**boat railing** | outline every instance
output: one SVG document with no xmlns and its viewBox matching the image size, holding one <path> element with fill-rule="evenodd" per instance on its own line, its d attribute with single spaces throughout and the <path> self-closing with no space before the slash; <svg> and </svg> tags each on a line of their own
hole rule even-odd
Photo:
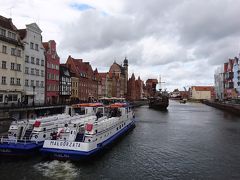
<svg viewBox="0 0 240 180">
<path fill-rule="evenodd" d="M 20 144 L 34 143 L 38 144 L 40 142 L 37 140 L 35 141 L 27 140 L 26 137 L 22 140 L 18 139 L 10 139 L 6 136 L 1 136 L 0 143 L 3 144 L 1 143 L 6 143 L 11 144 L 9 143 Z"/>
</svg>

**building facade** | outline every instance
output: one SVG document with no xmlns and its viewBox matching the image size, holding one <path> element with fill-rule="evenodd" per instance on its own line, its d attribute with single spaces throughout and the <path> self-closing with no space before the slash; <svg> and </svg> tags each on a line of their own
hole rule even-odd
<svg viewBox="0 0 240 180">
<path fill-rule="evenodd" d="M 42 44 L 42 34 L 41 36 L 42 31 L 36 23 L 34 23 L 26 25 L 26 29 L 23 29 L 19 30 L 20 35 L 23 43 L 24 45 L 24 65 L 25 63 L 24 72 L 24 80 L 25 78 L 24 87 L 24 102 L 25 104 L 34 105 L 40 105 L 44 104 L 45 98 L 45 61 L 44 48 Z"/>
<path fill-rule="evenodd" d="M 45 49 L 46 69 L 45 80 L 45 92 L 46 90 L 45 96 L 45 100 L 46 104 L 55 104 L 59 103 L 59 71 L 60 59 L 57 53 L 56 48 L 56 42 L 53 40 L 51 40 L 47 42 L 42 43 Z"/>
<path fill-rule="evenodd" d="M 71 82 L 71 78 L 70 71 L 66 65 L 64 64 L 60 64 L 59 68 L 60 72 L 59 81 L 59 99 L 61 104 L 66 104 L 70 103 L 71 89 L 72 85 Z"/>
<path fill-rule="evenodd" d="M 77 77 L 72 76 L 71 79 L 71 86 L 72 84 L 71 89 L 72 92 L 70 97 L 71 101 L 71 103 L 78 103 L 80 102 L 79 97 L 79 78 Z"/>
<path fill-rule="evenodd" d="M 233 98 L 239 98 L 240 96 L 240 71 L 239 64 L 239 60 L 236 56 L 234 59 L 233 66 L 233 84 L 235 93 L 234 94 Z"/>
<path fill-rule="evenodd" d="M 23 72 L 24 64 L 24 55 L 23 50 L 24 52 L 24 47 L 20 40 L 20 37 L 17 29 L 12 22 L 12 19 L 0 16 L 0 83 L 1 81 L 0 88 L 0 106 L 11 106 L 20 105 L 24 91 L 24 76 Z"/>
<path fill-rule="evenodd" d="M 190 89 L 190 98 L 196 100 L 210 100 L 214 98 L 214 87 L 212 86 L 192 86 Z"/>
<path fill-rule="evenodd" d="M 230 60 L 226 63 L 224 63 L 224 78 L 225 96 L 226 99 L 230 99 L 234 97 L 236 93 L 234 89 L 234 85 L 233 78 L 234 74 L 233 71 L 233 67 L 234 59 L 228 59 Z"/>
<path fill-rule="evenodd" d="M 224 87 L 224 70 L 223 66 L 219 66 L 216 70 L 214 76 L 215 92 L 216 97 L 215 97 L 216 99 L 221 101 L 224 100 L 225 96 L 224 97 L 225 92 Z"/>
<path fill-rule="evenodd" d="M 79 78 L 79 82 L 78 86 L 79 88 L 78 93 L 78 97 L 81 102 L 87 102 L 95 100 L 98 98 L 98 81 L 96 72 L 94 72 L 89 62 L 83 62 L 83 60 L 81 59 L 76 59 L 70 56 L 69 56 L 67 60 L 66 64 L 70 71 L 75 77 Z"/>
</svg>

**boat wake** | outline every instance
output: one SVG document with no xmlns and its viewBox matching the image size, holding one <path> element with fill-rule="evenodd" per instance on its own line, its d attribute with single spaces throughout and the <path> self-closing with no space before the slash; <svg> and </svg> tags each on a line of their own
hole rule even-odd
<svg viewBox="0 0 240 180">
<path fill-rule="evenodd" d="M 64 162 L 56 160 L 54 160 L 54 161 L 38 163 L 34 165 L 34 167 L 38 172 L 42 173 L 43 176 L 53 179 L 69 179 L 67 180 L 75 179 L 78 175 L 78 169 L 70 162 Z"/>
</svg>

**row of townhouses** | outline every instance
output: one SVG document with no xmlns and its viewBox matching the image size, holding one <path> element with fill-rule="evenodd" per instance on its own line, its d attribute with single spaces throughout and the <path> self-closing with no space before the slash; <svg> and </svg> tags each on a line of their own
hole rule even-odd
<svg viewBox="0 0 240 180">
<path fill-rule="evenodd" d="M 85 102 L 105 97 L 127 98 L 130 100 L 137 100 L 142 99 L 150 94 L 147 87 L 140 78 L 135 79 L 134 73 L 128 80 L 128 61 L 126 57 L 121 65 L 114 61 L 108 72 L 98 72 L 97 68 L 93 71 L 91 64 L 80 59 L 69 56 L 64 64 L 60 64 L 60 58 L 57 53 L 55 40 L 51 40 L 47 42 L 42 42 L 42 31 L 36 23 L 28 24 L 25 29 L 17 29 L 13 23 L 11 18 L 6 18 L 0 15 L 0 106 L 35 105 Z"/>
<path fill-rule="evenodd" d="M 229 61 L 225 63 L 217 68 L 214 75 L 216 96 L 216 99 L 221 100 L 232 99 L 236 99 L 240 97 L 240 65 L 239 58 L 236 57 L 232 59 L 227 60 Z"/>
</svg>

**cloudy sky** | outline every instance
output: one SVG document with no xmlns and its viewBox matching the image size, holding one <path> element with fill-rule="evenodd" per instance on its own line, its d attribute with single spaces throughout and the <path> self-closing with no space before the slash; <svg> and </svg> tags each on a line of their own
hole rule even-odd
<svg viewBox="0 0 240 180">
<path fill-rule="evenodd" d="M 240 49 L 240 0 L 149 0 L 145 1 L 135 0 L 46 0 L 0 0 L 0 14 L 7 17 L 12 17 L 14 24 L 19 28 L 24 28 L 26 24 L 35 22 L 39 25 L 43 32 L 43 40 L 46 41 L 53 39 L 57 42 L 58 48 L 58 53 L 61 58 L 61 62 L 64 63 L 70 54 L 76 58 L 80 58 L 90 62 L 94 68 L 97 67 L 101 71 L 107 71 L 114 60 L 121 64 L 125 56 L 129 59 L 129 76 L 133 73 L 145 80 L 149 78 L 158 78 L 159 74 L 165 82 L 164 87 L 170 90 L 177 88 L 182 89 L 194 85 L 211 85 L 214 83 L 213 76 L 215 68 L 232 57 L 238 56 Z"/>
</svg>

